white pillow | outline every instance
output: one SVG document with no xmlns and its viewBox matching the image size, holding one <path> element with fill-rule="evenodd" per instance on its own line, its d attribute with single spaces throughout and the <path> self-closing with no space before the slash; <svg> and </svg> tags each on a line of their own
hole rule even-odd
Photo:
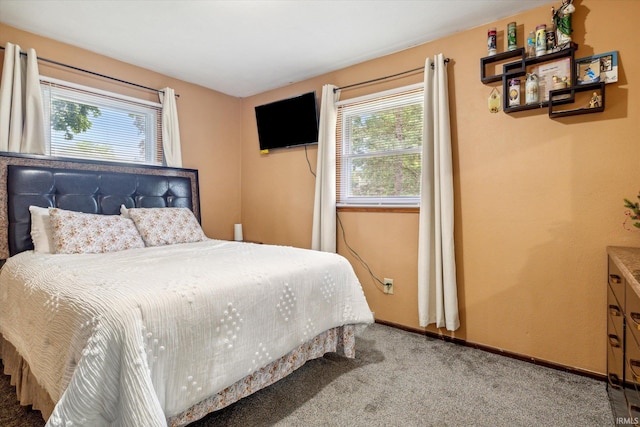
<svg viewBox="0 0 640 427">
<path fill-rule="evenodd" d="M 128 213 L 133 221 L 144 241 L 146 246 L 160 246 L 181 243 L 197 242 L 207 240 L 207 238 L 192 211 L 187 208 L 171 207 L 173 208 L 134 208 L 128 209 Z"/>
<path fill-rule="evenodd" d="M 129 214 L 128 208 L 123 204 L 122 204 L 120 208 L 120 214 L 124 217 L 129 219 L 131 218 Z"/>
<path fill-rule="evenodd" d="M 145 245 L 132 220 L 119 215 L 103 215 L 82 213 L 53 208 L 50 212 L 50 220 L 53 238 L 55 253 L 101 253 L 118 251 L 136 248 L 143 248 Z"/>
<path fill-rule="evenodd" d="M 29 209 L 31 217 L 31 236 L 33 243 L 35 252 L 44 253 L 54 253 L 53 236 L 50 221 L 49 212 L 49 208 L 44 208 L 36 206 L 29 206 Z"/>
</svg>

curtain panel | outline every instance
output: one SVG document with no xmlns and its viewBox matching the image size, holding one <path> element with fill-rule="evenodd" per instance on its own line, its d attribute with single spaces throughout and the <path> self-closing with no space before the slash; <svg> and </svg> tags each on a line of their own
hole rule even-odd
<svg viewBox="0 0 640 427">
<path fill-rule="evenodd" d="M 174 89 L 166 87 L 159 92 L 160 103 L 162 104 L 162 136 L 164 156 L 167 166 L 174 167 L 182 167 L 181 144 L 177 108 Z"/>
<path fill-rule="evenodd" d="M 36 154 L 45 154 L 45 134 L 43 106 L 36 53 L 34 49 L 29 49 L 24 56 L 19 46 L 8 42 L 5 47 L 2 77 L 0 81 L 0 151 L 5 151 Z"/>
<path fill-rule="evenodd" d="M 454 242 L 454 216 L 452 162 L 447 73 L 443 55 L 438 53 L 432 62 L 428 57 L 425 62 L 424 85 L 424 115 L 420 212 L 419 219 L 418 278 L 418 305 L 420 326 L 435 324 L 439 328 L 445 327 L 451 331 L 458 329 L 459 324 Z"/>
<path fill-rule="evenodd" d="M 336 103 L 339 98 L 339 92 L 335 91 L 338 87 L 328 84 L 323 86 L 320 114 L 317 158 L 316 179 L 312 235 L 312 250 L 336 253 L 336 138 L 337 108 Z"/>
</svg>

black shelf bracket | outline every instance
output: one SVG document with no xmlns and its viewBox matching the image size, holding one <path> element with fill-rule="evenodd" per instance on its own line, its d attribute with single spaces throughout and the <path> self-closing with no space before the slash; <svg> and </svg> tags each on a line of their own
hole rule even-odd
<svg viewBox="0 0 640 427">
<path fill-rule="evenodd" d="M 500 53 L 491 56 L 480 58 L 481 76 L 481 82 L 485 84 L 495 82 L 502 80 L 502 74 L 487 76 L 486 71 L 486 66 L 490 64 L 506 60 L 511 58 L 520 57 L 521 59 L 520 61 L 515 63 L 521 63 L 524 68 L 525 54 L 525 48 L 519 48 L 515 50 Z"/>
<path fill-rule="evenodd" d="M 548 106 L 550 118 L 555 118 L 578 115 L 596 113 L 604 111 L 605 105 L 605 82 L 597 82 L 588 84 L 573 86 L 567 88 L 550 91 L 549 96 L 550 101 Z M 554 110 L 554 107 L 561 104 L 558 100 L 554 100 L 556 97 L 570 94 L 572 98 L 574 97 L 576 92 L 585 92 L 587 91 L 592 91 L 599 97 L 598 104 L 593 106 L 577 108 L 565 110 Z"/>
</svg>

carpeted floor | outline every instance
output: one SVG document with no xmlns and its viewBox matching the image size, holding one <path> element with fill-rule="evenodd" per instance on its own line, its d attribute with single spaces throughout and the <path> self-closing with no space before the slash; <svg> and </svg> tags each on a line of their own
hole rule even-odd
<svg viewBox="0 0 640 427">
<path fill-rule="evenodd" d="M 381 325 L 375 324 L 366 329 L 357 340 L 357 358 L 351 360 L 332 355 L 311 361 L 285 379 L 191 425 L 195 427 L 224 426 L 456 426 L 612 426 L 613 420 L 606 394 L 605 383 L 486 352 L 449 343 Z M 27 427 L 44 425 L 39 412 L 18 406 L 7 376 L 0 377 L 0 427 Z"/>
</svg>

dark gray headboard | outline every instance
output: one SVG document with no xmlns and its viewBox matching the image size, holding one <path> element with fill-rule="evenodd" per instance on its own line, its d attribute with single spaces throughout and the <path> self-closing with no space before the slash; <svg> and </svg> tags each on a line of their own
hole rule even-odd
<svg viewBox="0 0 640 427">
<path fill-rule="evenodd" d="M 33 248 L 30 233 L 30 219 L 29 206 L 53 207 L 89 213 L 104 214 L 118 214 L 122 204 L 128 207 L 186 207 L 191 209 L 200 221 L 200 213 L 197 170 L 146 166 L 104 162 L 91 162 L 27 155 L 0 153 L 0 207 L 0 258 L 4 258 Z"/>
</svg>

